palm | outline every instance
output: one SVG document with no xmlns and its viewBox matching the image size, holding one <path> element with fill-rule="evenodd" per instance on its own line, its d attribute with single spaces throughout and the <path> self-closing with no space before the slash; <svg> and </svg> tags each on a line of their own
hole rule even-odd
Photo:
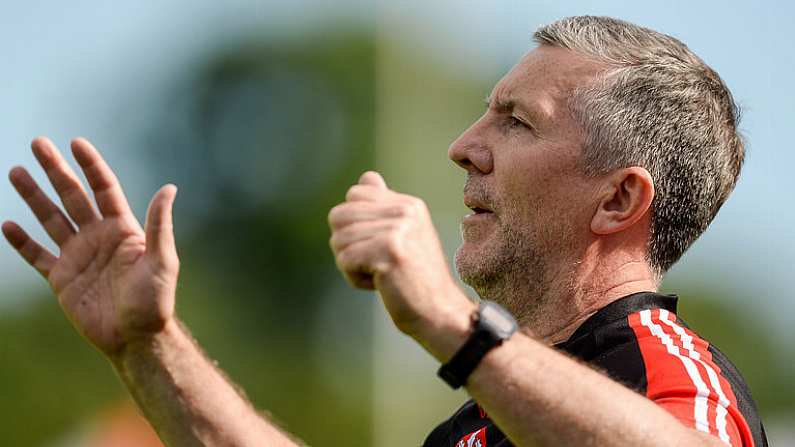
<svg viewBox="0 0 795 447">
<path fill-rule="evenodd" d="M 161 295 L 156 279 L 152 277 L 152 270 L 145 257 L 145 238 L 142 231 L 124 227 L 130 225 L 113 219 L 81 232 L 62 252 L 60 259 L 51 272 L 49 278 L 50 284 L 58 296 L 61 305 L 82 333 L 102 351 L 109 352 L 117 351 L 126 339 L 134 336 L 167 317 L 163 312 L 173 309 L 173 300 L 169 309 L 163 309 L 153 298 Z"/>
<path fill-rule="evenodd" d="M 115 177 L 96 151 L 87 142 L 80 140 L 73 145 L 75 155 L 92 187 L 101 216 L 97 215 L 75 176 L 47 140 L 37 140 L 34 144 L 34 152 L 60 195 L 67 213 L 78 226 L 77 232 L 64 214 L 44 195 L 26 171 L 19 168 L 12 171 L 11 180 L 61 250 L 57 258 L 31 239 L 16 224 L 8 223 L 3 226 L 6 237 L 25 259 L 47 278 L 65 312 L 80 332 L 102 351 L 109 354 L 119 351 L 128 341 L 156 332 L 173 316 L 174 294 L 178 265 L 170 224 L 170 210 L 173 199 L 173 188 L 163 188 L 153 199 L 145 233 L 131 212 Z"/>
</svg>

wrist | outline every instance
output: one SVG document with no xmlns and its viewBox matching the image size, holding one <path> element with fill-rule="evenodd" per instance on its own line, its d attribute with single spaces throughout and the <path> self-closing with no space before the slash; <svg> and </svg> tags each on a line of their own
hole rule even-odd
<svg viewBox="0 0 795 447">
<path fill-rule="evenodd" d="M 122 348 L 116 352 L 108 356 L 115 369 L 120 372 L 124 371 L 130 363 L 144 356 L 150 357 L 162 351 L 164 347 L 171 346 L 178 346 L 187 340 L 184 331 L 176 318 L 171 318 L 158 331 L 136 337 L 126 342 Z"/>
<path fill-rule="evenodd" d="M 488 353 L 508 339 L 517 331 L 518 327 L 515 319 L 505 308 L 492 301 L 484 300 L 479 303 L 478 311 L 472 315 L 472 321 L 473 329 L 465 342 L 453 356 L 438 369 L 437 375 L 453 388 L 457 389 L 466 384 L 467 380 Z"/>
<path fill-rule="evenodd" d="M 478 305 L 467 297 L 456 287 L 454 291 L 446 296 L 443 302 L 439 304 L 435 310 L 420 320 L 416 330 L 410 335 L 441 363 L 447 362 L 464 343 L 472 330 L 472 314 L 477 310 Z"/>
</svg>

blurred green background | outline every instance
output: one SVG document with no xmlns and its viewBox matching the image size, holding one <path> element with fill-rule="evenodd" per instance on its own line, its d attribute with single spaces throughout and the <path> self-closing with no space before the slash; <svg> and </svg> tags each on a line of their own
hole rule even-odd
<svg viewBox="0 0 795 447">
<path fill-rule="evenodd" d="M 0 81 L 0 128 L 7 139 L 0 153 L 0 168 L 34 164 L 25 146 L 36 134 L 47 133 L 61 146 L 78 133 L 93 139 L 116 169 L 139 216 L 159 184 L 172 181 L 181 187 L 175 216 L 182 267 L 177 311 L 206 351 L 244 389 L 253 402 L 310 445 L 391 446 L 416 445 L 467 396 L 449 391 L 435 376 L 436 365 L 425 352 L 395 331 L 374 295 L 349 289 L 337 272 L 327 244 L 326 214 L 364 169 L 379 169 L 392 187 L 427 200 L 448 254 L 458 245 L 458 221 L 464 212 L 461 196 L 464 174 L 446 159 L 446 146 L 483 112 L 483 99 L 497 80 L 531 45 L 529 36 L 537 24 L 567 15 L 589 13 L 613 15 L 680 36 L 722 74 L 743 105 L 750 104 L 745 130 L 752 150 L 742 182 L 712 228 L 672 273 L 664 288 L 681 296 L 680 316 L 732 358 L 748 379 L 776 445 L 795 445 L 795 391 L 789 384 L 795 375 L 791 305 L 786 294 L 793 253 L 792 214 L 775 207 L 790 185 L 770 182 L 783 157 L 793 157 L 778 149 L 776 123 L 781 117 L 769 104 L 785 102 L 771 84 L 792 78 L 791 62 L 771 57 L 766 75 L 733 65 L 724 49 L 727 38 L 739 49 L 769 30 L 772 22 L 794 14 L 737 3 L 737 12 L 688 9 L 684 1 L 664 10 L 622 2 L 523 5 L 517 2 L 396 3 L 237 1 L 219 4 L 208 1 L 112 5 L 86 0 L 68 4 L 44 1 L 7 6 L 1 18 L 0 45 L 7 57 Z M 0 248 L 0 432 L 5 446 L 118 446 L 140 433 L 119 382 L 108 364 L 73 331 L 44 285 L 8 248 Z M 8 186 L 0 191 L 0 217 L 16 219 L 32 230 L 35 222 Z"/>
</svg>

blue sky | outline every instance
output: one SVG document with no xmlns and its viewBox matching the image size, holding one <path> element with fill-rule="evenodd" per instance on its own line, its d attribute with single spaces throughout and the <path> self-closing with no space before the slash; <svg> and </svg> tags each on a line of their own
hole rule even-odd
<svg viewBox="0 0 795 447">
<path fill-rule="evenodd" d="M 230 31 L 249 28 L 263 34 L 281 28 L 310 27 L 327 20 L 378 17 L 378 21 L 405 25 L 403 37 L 434 57 L 493 82 L 531 46 L 530 35 L 535 26 L 569 15 L 592 14 L 615 16 L 671 34 L 685 42 L 721 74 L 745 112 L 742 129 L 748 143 L 747 164 L 736 191 L 713 224 L 671 275 L 681 280 L 707 280 L 740 289 L 770 310 L 782 306 L 791 309 L 788 279 L 793 275 L 795 213 L 792 209 L 794 151 L 789 146 L 795 107 L 795 94 L 790 87 L 795 73 L 794 8 L 789 2 L 688 2 L 572 1 L 563 2 L 497 1 L 413 1 L 376 3 L 364 1 L 232 1 L 220 2 L 204 1 L 124 2 L 75 1 L 70 3 L 39 1 L 6 3 L 0 16 L 0 47 L 4 68 L 0 73 L 0 130 L 4 141 L 0 153 L 0 170 L 6 172 L 14 164 L 34 165 L 26 145 L 34 136 L 46 133 L 64 147 L 69 138 L 81 133 L 98 142 L 123 179 L 133 179 L 127 187 L 139 213 L 161 181 L 149 178 L 135 162 L 138 149 L 130 145 L 141 113 L 165 87 L 161 81 L 180 66 L 202 58 L 207 49 L 226 44 Z M 0 248 L 0 283 L 39 287 L 36 276 L 6 248 Z M 31 229 L 35 222 L 8 185 L 0 187 L 0 217 L 12 217 Z M 16 301 L 5 293 L 0 294 L 0 306 Z M 137 91 L 136 96 L 119 92 L 127 85 Z"/>
</svg>

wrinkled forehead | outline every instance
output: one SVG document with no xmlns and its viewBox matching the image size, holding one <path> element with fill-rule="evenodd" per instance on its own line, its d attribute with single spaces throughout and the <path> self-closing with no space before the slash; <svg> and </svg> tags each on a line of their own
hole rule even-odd
<svg viewBox="0 0 795 447">
<path fill-rule="evenodd" d="M 586 86 L 607 67 L 573 51 L 546 45 L 541 45 L 527 54 L 495 85 L 491 95 L 495 100 L 506 101 L 512 100 L 526 104 L 548 118 L 557 120 L 568 116 L 567 102 L 577 87 Z"/>
</svg>

